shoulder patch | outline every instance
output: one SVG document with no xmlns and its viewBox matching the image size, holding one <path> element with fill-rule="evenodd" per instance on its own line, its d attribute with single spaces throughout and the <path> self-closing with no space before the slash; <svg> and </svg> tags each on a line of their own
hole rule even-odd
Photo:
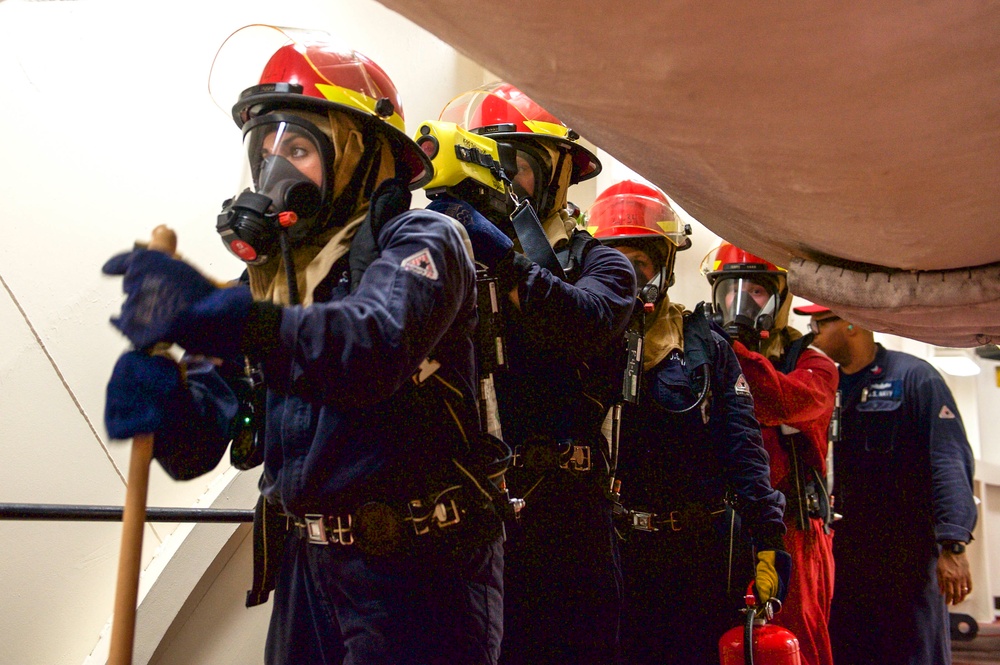
<svg viewBox="0 0 1000 665">
<path fill-rule="evenodd" d="M 751 396 L 751 393 L 749 385 L 743 374 L 741 373 L 735 383 L 734 388 L 737 395 L 749 397 Z"/>
<path fill-rule="evenodd" d="M 938 416 L 939 419 L 954 419 L 956 418 L 955 414 L 951 411 L 947 405 L 942 405 L 941 409 Z"/>
<path fill-rule="evenodd" d="M 428 249 L 426 248 L 402 260 L 401 265 L 403 270 L 415 273 L 430 280 L 435 281 L 438 279 L 439 273 L 437 268 Z"/>
</svg>

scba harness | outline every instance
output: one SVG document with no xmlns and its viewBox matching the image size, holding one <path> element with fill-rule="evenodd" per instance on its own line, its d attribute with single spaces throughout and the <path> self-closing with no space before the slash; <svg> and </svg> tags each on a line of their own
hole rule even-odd
<svg viewBox="0 0 1000 665">
<path fill-rule="evenodd" d="M 779 440 L 790 456 L 793 485 L 786 514 L 791 514 L 794 519 L 794 525 L 801 530 L 809 529 L 809 518 L 822 519 L 825 532 L 829 533 L 833 516 L 826 482 L 817 468 L 806 465 L 802 459 L 801 449 L 810 445 L 804 434 L 795 428 L 784 424 L 779 427 Z M 783 374 L 788 374 L 794 370 L 802 351 L 810 346 L 814 338 L 813 332 L 792 341 L 780 359 L 772 362 L 776 369 Z"/>
<path fill-rule="evenodd" d="M 624 333 L 619 341 L 610 345 L 611 352 L 586 359 L 573 357 L 569 361 L 572 368 L 573 383 L 565 388 L 565 394 L 571 395 L 564 406 L 567 410 L 562 421 L 572 424 L 571 431 L 559 437 L 545 432 L 529 432 L 515 448 L 511 467 L 535 477 L 523 499 L 550 473 L 568 473 L 577 478 L 591 477 L 598 492 L 606 496 L 613 481 L 616 454 L 601 433 L 602 422 L 607 414 L 632 394 L 620 386 L 634 387 L 635 381 L 626 376 L 629 368 L 635 370 L 636 364 L 628 362 L 629 353 L 628 336 Z M 543 267 L 554 261 L 558 269 L 549 271 L 566 283 L 573 284 L 580 278 L 587 255 L 600 242 L 584 229 L 575 229 L 568 242 L 557 250 L 551 248 L 538 221 L 535 217 L 533 223 L 522 222 L 513 224 L 526 256 Z M 542 246 L 552 256 L 546 259 L 529 249 Z M 638 352 L 641 361 L 641 343 Z"/>
<path fill-rule="evenodd" d="M 502 441 L 480 430 L 474 407 L 440 375 L 441 364 L 429 356 L 400 391 L 387 400 L 370 408 L 364 417 L 375 431 L 398 422 L 399 402 L 406 403 L 407 423 L 416 423 L 413 438 L 421 444 L 409 447 L 356 488 L 337 496 L 336 505 L 315 506 L 316 510 L 291 515 L 262 496 L 258 502 L 254 523 L 254 583 L 247 595 L 247 607 L 265 602 L 273 589 L 286 535 L 303 539 L 310 545 L 348 547 L 373 556 L 400 556 L 407 555 L 454 556 L 501 536 L 504 522 L 514 508 L 502 481 L 512 453 Z M 387 180 L 375 191 L 369 211 L 354 237 L 346 259 L 350 292 L 356 289 L 367 267 L 379 257 L 378 236 L 385 223 L 410 209 L 410 192 L 400 180 Z"/>
<path fill-rule="evenodd" d="M 617 481 L 612 494 L 619 526 L 628 531 L 675 533 L 702 529 L 716 517 L 725 513 L 729 504 L 727 488 L 721 482 L 724 470 L 715 454 L 705 454 L 704 442 L 709 439 L 713 400 L 712 379 L 718 354 L 703 302 L 683 316 L 684 352 L 675 352 L 669 371 L 676 375 L 652 385 L 652 378 L 643 375 L 638 400 L 626 408 L 622 420 L 622 439 L 627 444 L 620 471 L 630 490 L 628 508 L 620 503 L 622 483 Z M 683 376 L 690 375 L 693 379 L 683 393 L 689 401 L 665 407 L 657 398 L 664 390 L 679 391 Z"/>
</svg>

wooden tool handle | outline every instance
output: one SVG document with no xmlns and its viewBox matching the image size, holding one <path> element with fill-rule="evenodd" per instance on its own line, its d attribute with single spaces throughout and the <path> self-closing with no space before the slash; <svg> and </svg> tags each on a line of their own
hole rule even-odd
<svg viewBox="0 0 1000 665">
<path fill-rule="evenodd" d="M 123 515 L 123 523 L 113 621 L 108 665 L 131 665 L 132 659 L 138 591 L 149 474 L 153 451 L 153 434 L 139 434 L 133 439 Z"/>
<path fill-rule="evenodd" d="M 150 240 L 147 246 L 147 249 L 159 251 L 172 256 L 176 255 L 177 245 L 177 237 L 175 232 L 165 225 L 161 224 L 153 229 Z"/>
</svg>

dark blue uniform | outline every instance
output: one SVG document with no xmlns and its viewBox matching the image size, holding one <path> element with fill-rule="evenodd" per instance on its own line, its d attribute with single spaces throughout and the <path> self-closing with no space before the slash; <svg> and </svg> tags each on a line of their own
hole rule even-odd
<svg viewBox="0 0 1000 665">
<path fill-rule="evenodd" d="M 607 361 L 618 356 L 634 301 L 635 277 L 629 261 L 617 250 L 597 244 L 588 249 L 574 283 L 565 282 L 518 254 L 513 266 L 521 309 L 507 307 L 505 335 L 509 367 L 496 375 L 500 418 L 505 441 L 518 451 L 518 463 L 507 475 L 511 495 L 527 501 L 518 523 L 508 530 L 505 578 L 505 632 L 501 661 L 505 663 L 613 663 L 617 646 L 622 593 L 619 556 L 612 522 L 611 505 L 603 492 L 608 481 L 607 444 L 600 431 L 611 400 L 620 393 L 623 368 Z"/>
<path fill-rule="evenodd" d="M 476 320 L 475 271 L 452 219 L 430 211 L 408 211 L 384 223 L 378 237 L 379 257 L 369 265 L 354 293 L 336 265 L 313 306 L 283 308 L 278 342 L 261 359 L 268 388 L 262 494 L 301 525 L 287 537 L 277 579 L 265 661 L 272 663 L 496 663 L 502 628 L 502 527 L 498 517 L 466 510 L 481 501 L 476 489 L 451 460 L 469 458 L 476 431 L 474 356 L 471 335 Z M 417 536 L 418 522 L 439 500 L 454 498 L 463 520 L 448 529 Z M 194 389 L 224 404 L 212 377 L 201 383 L 196 374 Z M 427 357 L 441 366 L 419 385 L 412 378 Z M 344 544 L 310 542 L 305 536 L 324 532 Z M 375 516 L 365 540 L 359 515 Z M 381 519 L 390 514 L 403 520 L 400 532 Z M 425 501 L 422 511 L 409 505 L 413 499 Z"/>
<path fill-rule="evenodd" d="M 879 347 L 873 363 L 854 374 L 839 374 L 842 397 L 842 436 L 835 449 L 835 507 L 844 517 L 835 524 L 834 553 L 837 566 L 830 629 L 835 661 L 838 665 L 878 664 L 883 665 L 951 663 L 949 621 L 945 602 L 936 582 L 937 542 L 944 540 L 970 541 L 977 516 L 972 493 L 973 458 L 954 399 L 942 378 L 930 364 L 911 355 Z"/>
<path fill-rule="evenodd" d="M 748 539 L 762 549 L 781 549 L 785 496 L 770 486 L 768 453 L 764 450 L 750 390 L 729 342 L 714 330 L 701 337 L 707 348 L 695 349 L 694 337 L 685 331 L 685 352 L 674 351 L 644 375 L 640 404 L 625 414 L 620 456 L 621 502 L 628 510 L 655 515 L 652 525 L 632 517 L 623 530 L 622 554 L 626 593 L 622 662 L 630 665 L 672 663 L 718 663 L 718 638 L 738 622 L 747 585 L 754 577 L 754 563 Z M 700 323 L 708 333 L 708 322 L 694 320 L 701 312 L 690 314 L 684 328 Z"/>
</svg>

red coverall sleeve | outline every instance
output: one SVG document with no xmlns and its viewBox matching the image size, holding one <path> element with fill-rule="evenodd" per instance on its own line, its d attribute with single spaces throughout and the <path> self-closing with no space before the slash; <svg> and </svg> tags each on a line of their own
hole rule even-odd
<svg viewBox="0 0 1000 665">
<path fill-rule="evenodd" d="M 762 426 L 778 426 L 786 424 L 804 432 L 815 446 L 815 450 L 807 451 L 804 462 L 822 470 L 825 466 L 827 442 L 826 433 L 833 410 L 839 377 L 835 364 L 826 356 L 812 349 L 803 350 L 793 371 L 787 374 L 780 373 L 767 358 L 760 354 L 749 350 L 738 341 L 733 346 L 754 396 L 756 417 Z"/>
</svg>

